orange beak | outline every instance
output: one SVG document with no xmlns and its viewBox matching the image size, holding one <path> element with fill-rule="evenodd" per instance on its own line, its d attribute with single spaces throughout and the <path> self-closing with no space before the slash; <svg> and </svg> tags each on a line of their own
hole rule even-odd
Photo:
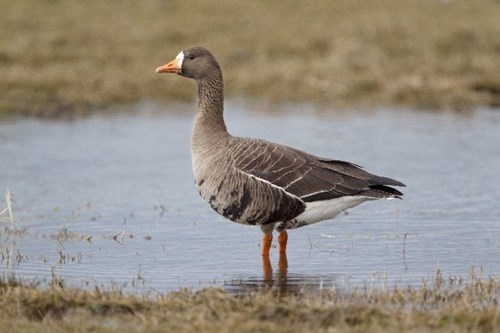
<svg viewBox="0 0 500 333">
<path fill-rule="evenodd" d="M 156 69 L 156 73 L 171 73 L 180 74 L 181 72 L 181 67 L 178 61 L 178 59 L 175 59 L 165 65 L 161 66 Z"/>
</svg>

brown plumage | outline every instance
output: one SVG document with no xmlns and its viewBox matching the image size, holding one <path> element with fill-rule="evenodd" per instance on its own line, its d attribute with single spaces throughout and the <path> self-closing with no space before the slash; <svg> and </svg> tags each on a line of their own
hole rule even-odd
<svg viewBox="0 0 500 333">
<path fill-rule="evenodd" d="M 400 198 L 403 194 L 390 186 L 406 186 L 402 183 L 390 178 L 374 175 L 349 162 L 320 158 L 293 148 L 258 139 L 234 137 L 228 133 L 223 116 L 224 92 L 222 72 L 216 60 L 209 51 L 201 47 L 194 47 L 180 52 L 176 59 L 157 69 L 157 73 L 174 73 L 194 79 L 197 85 L 197 111 L 192 134 L 192 150 L 193 172 L 200 195 L 220 214 L 237 223 L 261 226 L 264 233 L 263 255 L 268 255 L 273 229 L 280 231 L 280 252 L 286 252 L 286 230 L 300 227 L 335 217 L 338 213 L 368 200 Z"/>
</svg>

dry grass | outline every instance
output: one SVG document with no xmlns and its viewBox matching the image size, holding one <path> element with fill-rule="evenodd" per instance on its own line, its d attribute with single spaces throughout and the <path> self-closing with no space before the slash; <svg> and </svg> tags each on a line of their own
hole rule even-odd
<svg viewBox="0 0 500 333">
<path fill-rule="evenodd" d="M 220 61 L 225 72 L 228 96 L 249 96 L 278 101 L 312 101 L 336 106 L 401 104 L 410 106 L 446 108 L 463 108 L 475 105 L 500 105 L 500 8 L 498 0 L 426 0 L 418 1 L 378 0 L 374 1 L 342 0 L 338 1 L 320 0 L 312 4 L 302 1 L 179 1 L 63 1 L 38 2 L 20 0 L 16 1 L 0 1 L 0 30 L 0 114 L 22 113 L 46 116 L 71 114 L 116 104 L 135 102 L 141 99 L 180 100 L 193 99 L 193 83 L 177 78 L 154 75 L 154 69 L 173 57 L 183 48 L 198 44 L 205 45 L 213 51 Z"/>
<path fill-rule="evenodd" d="M 466 279 L 445 279 L 438 273 L 433 281 L 418 288 L 410 287 L 404 288 L 396 287 L 387 291 L 370 288 L 341 293 L 330 291 L 317 294 L 280 294 L 273 290 L 266 290 L 251 294 L 234 296 L 214 287 L 196 292 L 185 290 L 147 297 L 127 295 L 119 291 L 104 291 L 97 289 L 90 291 L 67 289 L 58 281 L 46 290 L 40 290 L 33 286 L 22 285 L 14 281 L 0 282 L 0 332 L 38 332 L 42 331 L 59 332 L 428 332 L 438 330 L 444 332 L 492 332 L 500 330 L 500 311 L 498 305 L 500 293 L 500 282 L 493 279 L 485 280 L 473 273 Z"/>
</svg>

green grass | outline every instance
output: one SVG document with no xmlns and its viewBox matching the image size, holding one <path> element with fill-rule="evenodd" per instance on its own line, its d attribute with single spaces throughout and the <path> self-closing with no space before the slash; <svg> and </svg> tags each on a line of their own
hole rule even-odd
<svg viewBox="0 0 500 333">
<path fill-rule="evenodd" d="M 210 288 L 199 291 L 182 290 L 148 297 L 128 295 L 118 291 L 104 291 L 97 288 L 91 291 L 66 288 L 59 282 L 44 290 L 14 281 L 0 282 L 0 332 L 232 332 L 433 332 L 498 332 L 500 328 L 500 311 L 498 304 L 500 293 L 500 281 L 493 279 L 486 280 L 473 273 L 466 279 L 444 279 L 438 271 L 434 280 L 419 287 L 395 287 L 389 290 L 366 288 L 344 292 L 326 291 L 319 293 L 282 294 L 272 289 L 236 296 L 216 288 Z"/>
<path fill-rule="evenodd" d="M 204 45 L 213 51 L 224 69 L 227 94 L 231 97 L 249 96 L 272 101 L 309 101 L 337 107 L 392 105 L 432 108 L 466 108 L 477 105 L 500 106 L 500 7 L 497 0 L 408 1 L 390 0 L 362 1 L 358 0 L 316 1 L 312 4 L 302 1 L 162 1 L 158 0 L 132 1 L 51 1 L 0 1 L 0 91 L 0 114 L 23 114 L 45 116 L 69 115 L 104 108 L 111 105 L 133 103 L 146 98 L 165 101 L 194 99 L 193 84 L 184 79 L 154 74 L 155 68 L 173 58 L 181 49 L 194 45 Z"/>
</svg>

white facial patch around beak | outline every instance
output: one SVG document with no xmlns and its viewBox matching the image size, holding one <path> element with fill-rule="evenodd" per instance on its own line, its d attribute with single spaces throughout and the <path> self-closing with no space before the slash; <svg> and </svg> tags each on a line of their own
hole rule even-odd
<svg viewBox="0 0 500 333">
<path fill-rule="evenodd" d="M 178 68 L 182 69 L 183 62 L 184 58 L 184 54 L 182 50 L 176 57 L 176 62 L 178 66 Z"/>
</svg>

